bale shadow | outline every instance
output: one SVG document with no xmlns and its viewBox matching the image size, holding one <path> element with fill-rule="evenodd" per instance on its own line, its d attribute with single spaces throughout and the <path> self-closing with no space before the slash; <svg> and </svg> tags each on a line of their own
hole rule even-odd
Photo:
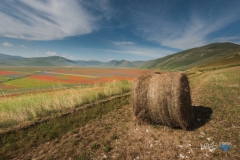
<svg viewBox="0 0 240 160">
<path fill-rule="evenodd" d="M 198 106 L 192 106 L 193 108 L 194 117 L 192 122 L 188 128 L 189 131 L 192 131 L 197 129 L 203 126 L 210 121 L 211 116 L 213 112 L 211 108 L 210 107 Z"/>
</svg>

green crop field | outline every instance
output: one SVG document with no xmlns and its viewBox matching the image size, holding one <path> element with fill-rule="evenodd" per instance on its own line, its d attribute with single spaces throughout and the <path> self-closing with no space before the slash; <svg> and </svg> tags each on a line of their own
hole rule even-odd
<svg viewBox="0 0 240 160">
<path fill-rule="evenodd" d="M 8 78 L 3 76 L 0 76 L 0 82 L 7 80 L 8 80 Z"/>
<path fill-rule="evenodd" d="M 56 82 L 47 81 L 34 79 L 31 79 L 27 77 L 24 78 L 13 80 L 9 82 L 5 82 L 4 84 L 9 84 L 13 86 L 15 86 L 23 88 L 38 88 L 44 86 L 49 86 L 56 85 Z"/>
</svg>

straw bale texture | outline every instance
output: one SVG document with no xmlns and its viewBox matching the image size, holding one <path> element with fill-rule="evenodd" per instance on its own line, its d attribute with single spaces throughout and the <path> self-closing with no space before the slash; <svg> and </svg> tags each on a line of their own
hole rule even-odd
<svg viewBox="0 0 240 160">
<path fill-rule="evenodd" d="M 142 74 L 134 81 L 132 89 L 132 98 L 133 110 L 135 115 L 140 123 L 144 122 L 160 124 L 175 128 L 176 127 L 180 127 L 185 130 L 189 125 L 193 117 L 193 112 L 192 108 L 191 103 L 190 89 L 188 79 L 185 74 L 181 73 L 173 72 L 166 73 L 154 72 L 147 72 Z"/>
</svg>

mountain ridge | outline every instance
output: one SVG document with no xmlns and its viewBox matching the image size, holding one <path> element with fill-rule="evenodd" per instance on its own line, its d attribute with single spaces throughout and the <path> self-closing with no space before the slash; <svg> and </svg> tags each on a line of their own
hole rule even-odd
<svg viewBox="0 0 240 160">
<path fill-rule="evenodd" d="M 90 61 L 82 60 L 70 60 L 66 58 L 57 56 L 26 58 L 19 56 L 15 56 L 7 55 L 0 53 L 0 66 L 89 66 L 112 67 L 138 67 L 150 69 L 157 69 L 169 71 L 185 71 L 195 67 L 203 65 L 209 63 L 222 57 L 227 56 L 234 53 L 240 53 L 240 45 L 228 42 L 222 43 L 213 43 L 203 46 L 189 49 L 182 51 L 163 57 L 148 61 L 138 61 L 116 60 L 112 60 L 108 62 L 103 62 L 95 60 L 88 60 Z"/>
<path fill-rule="evenodd" d="M 148 61 L 144 66 L 143 64 L 142 68 L 157 69 L 165 70 L 170 71 L 170 70 L 181 71 L 187 70 L 197 66 L 199 66 L 212 61 L 219 58 L 238 51 L 240 52 L 240 45 L 228 42 L 224 42 L 226 43 L 214 43 L 210 44 L 200 47 L 190 49 L 179 52 L 163 57 L 154 60 Z"/>
<path fill-rule="evenodd" d="M 99 66 L 122 67 L 140 67 L 143 63 L 144 65 L 144 61 L 135 61 L 117 60 L 112 60 L 108 62 L 103 62 L 95 60 L 88 60 L 90 61 L 82 60 L 70 60 L 66 58 L 59 56 L 39 57 L 30 58 L 26 58 L 18 56 L 13 56 L 0 53 L 0 66 Z"/>
</svg>

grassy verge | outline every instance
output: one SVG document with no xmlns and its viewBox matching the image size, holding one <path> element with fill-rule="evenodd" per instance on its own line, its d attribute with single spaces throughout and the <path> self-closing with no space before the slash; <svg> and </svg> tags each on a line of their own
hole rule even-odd
<svg viewBox="0 0 240 160">
<path fill-rule="evenodd" d="M 26 130 L 20 130 L 15 133 L 11 133 L 3 135 L 0 135 L 0 159 L 7 159 L 14 158 L 18 154 L 24 153 L 26 151 L 30 148 L 51 140 L 57 138 L 59 138 L 70 131 L 75 132 L 78 128 L 83 126 L 92 120 L 100 119 L 103 115 L 109 112 L 120 108 L 130 102 L 129 96 L 124 96 L 126 97 L 119 98 L 103 103 L 90 107 L 86 109 L 80 110 L 72 114 L 67 115 L 62 117 L 57 117 L 49 121 L 44 123 L 40 123 L 40 124 L 34 127 L 30 128 Z"/>
<path fill-rule="evenodd" d="M 89 88 L 83 87 L 72 89 L 64 90 L 60 92 L 43 93 L 35 94 L 29 94 L 16 97 L 8 97 L 0 99 L 0 129 L 5 129 L 17 125 L 26 121 L 31 121 L 37 118 L 45 117 L 51 115 L 57 114 L 58 113 L 62 113 L 72 108 L 75 108 L 82 105 L 93 102 L 97 100 L 116 95 L 122 94 L 130 91 L 131 86 L 131 82 L 126 80 L 116 81 L 108 83 L 103 86 L 96 85 Z"/>
<path fill-rule="evenodd" d="M 239 79 L 240 71 L 240 67 L 231 67 L 233 68 L 228 68 L 212 71 L 208 71 L 191 77 L 190 80 L 191 88 L 195 89 L 192 95 L 193 99 L 193 103 L 199 106 L 199 105 L 207 107 L 211 107 L 212 111 L 212 114 L 210 122 L 207 126 L 205 130 L 205 134 L 209 136 L 212 140 L 210 140 L 216 143 L 221 142 L 227 142 L 231 143 L 233 148 L 231 156 L 238 156 L 233 154 L 239 153 L 240 145 L 240 110 L 240 77 Z M 213 157 L 221 157 L 226 156 L 221 152 L 215 152 Z M 210 142 L 205 141 L 209 144 Z"/>
</svg>

